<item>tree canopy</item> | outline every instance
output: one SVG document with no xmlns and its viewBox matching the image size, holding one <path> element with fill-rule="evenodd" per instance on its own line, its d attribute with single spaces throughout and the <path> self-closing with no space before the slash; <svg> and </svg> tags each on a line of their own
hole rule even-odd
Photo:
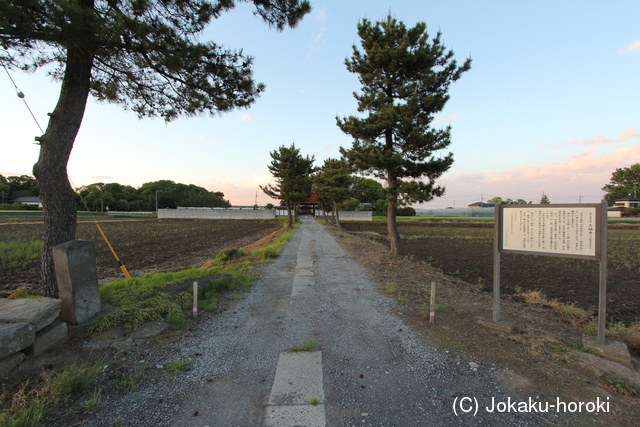
<svg viewBox="0 0 640 427">
<path fill-rule="evenodd" d="M 93 211 L 107 210 L 116 211 L 156 211 L 156 201 L 159 209 L 183 207 L 229 207 L 230 203 L 225 199 L 223 192 L 213 192 L 193 184 L 183 184 L 168 180 L 144 183 L 140 188 L 136 189 L 130 186 L 113 183 L 96 183 L 81 187 L 77 191 L 84 201 L 78 199 L 77 206 L 79 211 L 88 208 Z"/>
<path fill-rule="evenodd" d="M 302 156 L 299 149 L 293 143 L 290 147 L 282 146 L 270 153 L 272 160 L 268 166 L 269 170 L 276 180 L 276 185 L 268 184 L 260 187 L 265 194 L 275 199 L 279 200 L 287 207 L 288 217 L 288 227 L 292 226 L 292 218 L 291 207 L 308 200 L 312 187 L 312 183 L 311 176 L 314 171 L 313 163 L 315 159 L 314 156 Z"/>
<path fill-rule="evenodd" d="M 640 162 L 624 168 L 618 168 L 613 172 L 609 183 L 601 189 L 606 192 L 605 197 L 609 206 L 613 206 L 615 201 L 615 200 L 627 197 L 631 197 L 638 198 L 640 195 Z"/>
<path fill-rule="evenodd" d="M 333 215 L 338 229 L 343 230 L 340 223 L 337 204 L 349 198 L 349 189 L 351 182 L 351 178 L 348 165 L 343 159 L 335 159 L 329 158 L 324 161 L 323 166 L 319 169 L 313 179 L 313 189 L 317 194 L 319 199 L 331 202 Z"/>
<path fill-rule="evenodd" d="M 361 49 L 354 45 L 352 56 L 345 61 L 348 71 L 358 74 L 362 93 L 354 93 L 360 113 L 367 113 L 367 117 L 353 116 L 336 119 L 339 128 L 354 139 L 351 149 L 340 149 L 342 153 L 356 169 L 386 181 L 387 212 L 391 251 L 395 255 L 402 254 L 395 216 L 398 205 L 427 201 L 444 194 L 444 188 L 435 184 L 435 180 L 448 170 L 454 160 L 451 153 L 442 153 L 451 143 L 450 126 L 440 129 L 433 128 L 434 115 L 442 110 L 449 98 L 448 91 L 450 84 L 458 80 L 472 66 L 469 58 L 460 67 L 454 58 L 454 52 L 443 47 L 440 31 L 430 41 L 425 22 L 409 28 L 389 15 L 384 21 L 375 24 L 364 18 L 358 25 Z"/>
<path fill-rule="evenodd" d="M 264 89 L 264 84 L 254 82 L 252 75 L 252 58 L 239 51 L 229 50 L 211 41 L 199 42 L 196 37 L 211 21 L 241 2 L 253 3 L 256 15 L 278 30 L 295 26 L 310 9 L 309 1 L 303 0 L 32 0 L 16 2 L 0 2 L 0 65 L 29 72 L 48 64 L 51 75 L 61 82 L 60 97 L 52 112 L 45 133 L 37 138 L 41 145 L 39 159 L 32 169 L 37 180 L 44 211 L 44 227 L 42 261 L 43 271 L 42 280 L 46 296 L 58 296 L 51 247 L 75 238 L 76 222 L 74 194 L 67 177 L 66 168 L 73 145 L 81 124 L 89 93 L 99 100 L 119 104 L 141 116 L 159 116 L 168 121 L 183 115 L 206 113 L 214 115 L 237 108 L 250 106 Z"/>
</svg>

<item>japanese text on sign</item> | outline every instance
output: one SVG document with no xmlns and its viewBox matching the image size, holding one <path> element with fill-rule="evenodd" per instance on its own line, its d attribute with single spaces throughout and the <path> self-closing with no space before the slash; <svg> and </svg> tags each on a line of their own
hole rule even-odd
<svg viewBox="0 0 640 427">
<path fill-rule="evenodd" d="M 502 251 L 517 251 L 536 252 L 548 254 L 561 254 L 567 256 L 580 256 L 595 257 L 597 253 L 596 234 L 596 207 L 520 207 L 503 209 L 502 220 Z"/>
</svg>

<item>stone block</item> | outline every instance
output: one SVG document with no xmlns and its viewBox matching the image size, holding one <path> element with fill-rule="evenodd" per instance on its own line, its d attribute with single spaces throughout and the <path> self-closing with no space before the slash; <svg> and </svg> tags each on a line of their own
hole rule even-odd
<svg viewBox="0 0 640 427">
<path fill-rule="evenodd" d="M 63 320 L 72 324 L 79 324 L 91 318 L 101 311 L 101 306 L 98 285 L 95 251 L 93 242 L 85 240 L 73 240 L 53 247 L 53 254 L 56 277 L 58 284 L 59 296 L 62 301 L 61 311 Z"/>
<path fill-rule="evenodd" d="M 11 323 L 30 323 L 34 325 L 36 331 L 40 330 L 52 323 L 60 314 L 62 302 L 60 299 L 46 298 L 25 299 L 11 300 L 12 299 L 2 300 L 0 307 L 0 322 Z"/>
<path fill-rule="evenodd" d="M 604 345 L 599 344 L 598 337 L 583 335 L 582 340 L 584 348 L 594 351 L 599 355 L 608 359 L 631 366 L 631 357 L 626 345 L 623 342 L 611 340 L 606 340 Z"/>
<path fill-rule="evenodd" d="M 0 359 L 3 359 L 28 347 L 35 341 L 35 326 L 29 323 L 0 323 Z"/>
<path fill-rule="evenodd" d="M 512 332 L 515 328 L 515 322 L 510 320 L 504 319 L 499 320 L 498 322 L 494 322 L 492 318 L 490 319 L 481 319 L 477 322 L 488 328 L 496 330 L 508 334 Z"/>
<path fill-rule="evenodd" d="M 26 357 L 24 353 L 19 352 L 0 360 L 0 378 L 4 378 L 8 377 L 11 373 Z"/>
<path fill-rule="evenodd" d="M 67 324 L 64 322 L 56 322 L 56 323 L 36 334 L 35 340 L 33 344 L 25 349 L 25 353 L 31 356 L 37 356 L 43 353 L 58 343 L 67 338 L 68 332 Z"/>
</svg>

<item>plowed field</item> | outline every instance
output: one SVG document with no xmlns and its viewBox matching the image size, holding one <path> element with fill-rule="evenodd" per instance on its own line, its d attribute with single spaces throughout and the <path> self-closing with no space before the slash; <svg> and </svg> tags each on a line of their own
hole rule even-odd
<svg viewBox="0 0 640 427">
<path fill-rule="evenodd" d="M 446 274 L 458 277 L 488 292 L 492 292 L 493 270 L 493 224 L 489 223 L 399 223 L 399 230 L 405 255 L 421 260 L 441 269 Z M 531 255 L 501 254 L 501 289 L 503 294 L 512 294 L 521 291 L 539 290 L 552 299 L 556 298 L 564 302 L 574 302 L 580 307 L 597 314 L 599 279 L 599 263 L 594 261 Z M 640 225 L 609 225 L 609 247 L 607 299 L 608 321 L 632 323 L 640 320 Z M 370 237 L 386 243 L 387 239 L 386 222 L 343 222 L 347 231 Z"/>
<path fill-rule="evenodd" d="M 283 223 L 275 221 L 222 220 L 150 220 L 112 221 L 101 221 L 100 225 L 122 262 L 133 277 L 148 273 L 179 270 L 201 265 L 208 260 L 213 259 L 220 250 L 232 247 L 241 247 L 260 239 L 281 228 Z M 40 278 L 40 262 L 38 258 L 25 262 L 4 261 L 0 267 L 0 296 L 4 296 L 12 290 L 21 285 L 32 286 L 37 294 Z M 99 281 L 103 282 L 123 278 L 121 271 L 92 222 L 78 223 L 77 239 L 93 240 L 95 244 Z M 43 223 L 7 223 L 0 225 L 0 242 L 32 242 L 41 239 Z"/>
</svg>

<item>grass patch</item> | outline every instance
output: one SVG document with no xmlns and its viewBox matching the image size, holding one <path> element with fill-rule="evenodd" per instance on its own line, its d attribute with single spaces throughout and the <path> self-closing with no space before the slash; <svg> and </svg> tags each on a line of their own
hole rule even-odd
<svg viewBox="0 0 640 427">
<path fill-rule="evenodd" d="M 448 336 L 444 334 L 436 333 L 432 333 L 428 336 L 434 341 L 441 347 L 447 350 L 455 352 L 468 351 L 468 346 L 462 342 L 452 337 Z"/>
<path fill-rule="evenodd" d="M 8 267 L 26 267 L 31 260 L 36 260 L 40 258 L 42 242 L 38 240 L 24 242 L 18 241 L 0 241 L 0 263 Z"/>
<path fill-rule="evenodd" d="M 15 299 L 13 300 L 22 299 L 31 299 L 42 298 L 42 296 L 40 295 L 34 295 L 30 293 L 32 289 L 31 287 L 27 286 L 20 286 L 20 287 L 16 289 L 9 293 L 8 298 L 9 299 Z"/>
<path fill-rule="evenodd" d="M 177 376 L 182 375 L 192 369 L 193 359 L 189 359 L 187 360 L 180 360 L 172 362 L 167 365 L 167 370 L 171 378 L 175 378 Z"/>
<path fill-rule="evenodd" d="M 104 365 L 104 359 L 91 364 L 83 364 L 73 363 L 67 366 L 60 372 L 43 371 L 37 384 L 31 385 L 28 381 L 21 385 L 18 390 L 11 392 L 3 391 L 0 397 L 0 426 L 25 427 L 37 426 L 50 408 L 55 405 L 67 403 L 81 395 L 92 386 L 96 386 L 96 380 Z M 93 397 L 97 397 L 95 391 Z"/>
<path fill-rule="evenodd" d="M 248 269 L 243 265 L 236 265 L 227 267 L 215 266 L 204 269 L 195 268 L 172 273 L 162 273 L 146 275 L 139 278 L 126 279 L 106 284 L 100 288 L 101 302 L 121 308 L 119 310 L 99 320 L 91 325 L 90 332 L 97 332 L 104 331 L 114 326 L 122 324 L 127 331 L 133 331 L 145 322 L 162 319 L 166 317 L 176 330 L 181 330 L 184 325 L 184 316 L 183 311 L 191 308 L 193 299 L 192 289 L 172 296 L 162 291 L 167 287 L 201 277 L 219 275 L 221 279 L 211 281 L 199 288 L 198 293 L 199 300 L 198 309 L 213 311 L 217 304 L 216 294 L 221 291 L 245 289 L 251 286 L 252 277 L 242 271 Z"/>
<path fill-rule="evenodd" d="M 239 259 L 247 256 L 249 254 L 242 249 L 234 248 L 228 248 L 221 251 L 218 255 L 213 261 L 214 264 L 219 264 L 233 260 Z"/>
<path fill-rule="evenodd" d="M 561 352 L 565 352 L 566 350 L 561 346 L 554 344 L 550 342 L 548 342 L 544 344 L 549 348 L 555 351 Z"/>
<path fill-rule="evenodd" d="M 314 351 L 317 345 L 318 344 L 316 340 L 310 338 L 306 338 L 301 345 L 299 345 L 293 346 L 289 348 L 289 351 L 295 353 L 305 351 L 309 352 Z"/>
<path fill-rule="evenodd" d="M 134 391 L 138 389 L 144 377 L 147 366 L 146 364 L 140 364 L 135 367 L 132 373 L 124 376 L 117 382 L 116 387 L 119 391 L 123 391 L 127 392 Z"/>
<path fill-rule="evenodd" d="M 394 294 L 397 292 L 397 288 L 394 282 L 387 282 L 386 284 L 385 282 L 384 292 L 387 294 L 393 295 Z"/>
<path fill-rule="evenodd" d="M 638 396 L 639 392 L 638 386 L 633 383 L 627 379 L 613 375 L 605 378 L 605 380 L 611 390 L 619 394 L 630 397 L 634 397 Z"/>
<path fill-rule="evenodd" d="M 310 405 L 317 406 L 320 402 L 320 401 L 317 397 L 313 397 L 309 399 L 308 402 Z"/>
<path fill-rule="evenodd" d="M 180 331 L 185 328 L 184 327 L 186 322 L 186 317 L 184 313 L 180 312 L 173 312 L 167 316 L 167 320 L 175 331 Z"/>
</svg>

